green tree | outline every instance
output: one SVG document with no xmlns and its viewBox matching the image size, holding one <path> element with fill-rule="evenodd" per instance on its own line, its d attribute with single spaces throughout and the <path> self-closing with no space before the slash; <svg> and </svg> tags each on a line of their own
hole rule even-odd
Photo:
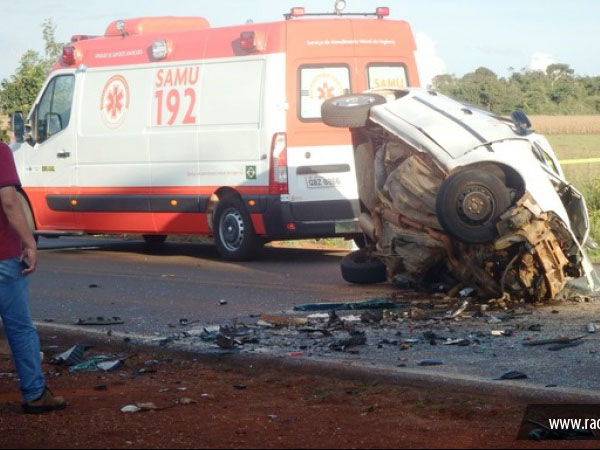
<svg viewBox="0 0 600 450">
<path fill-rule="evenodd" d="M 45 44 L 43 55 L 36 51 L 28 50 L 22 55 L 18 67 L 11 77 L 0 82 L 0 113 L 9 113 L 18 110 L 28 112 L 51 69 L 56 62 L 62 51 L 63 44 L 56 41 L 55 34 L 56 27 L 51 19 L 46 19 L 42 24 L 42 34 Z"/>
</svg>

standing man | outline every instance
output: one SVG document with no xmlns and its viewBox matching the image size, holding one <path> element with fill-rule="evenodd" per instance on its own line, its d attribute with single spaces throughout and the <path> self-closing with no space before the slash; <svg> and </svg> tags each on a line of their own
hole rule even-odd
<svg viewBox="0 0 600 450">
<path fill-rule="evenodd" d="M 31 319 L 28 304 L 28 281 L 26 276 L 35 271 L 37 264 L 37 252 L 36 243 L 26 219 L 16 188 L 21 187 L 10 147 L 0 141 L 0 314 L 5 334 L 9 342 L 20 379 L 20 387 L 24 401 L 22 406 L 26 413 L 36 414 L 64 408 L 67 404 L 62 397 L 54 397 L 46 387 L 44 376 L 42 372 L 39 339 Z"/>
</svg>

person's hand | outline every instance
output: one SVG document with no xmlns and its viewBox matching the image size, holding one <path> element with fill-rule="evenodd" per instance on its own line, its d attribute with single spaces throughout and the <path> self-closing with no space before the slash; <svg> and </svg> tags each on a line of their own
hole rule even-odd
<svg viewBox="0 0 600 450">
<path fill-rule="evenodd" d="M 37 264 L 37 251 L 35 247 L 25 247 L 22 252 L 20 259 L 21 264 L 25 267 L 22 272 L 22 275 L 26 276 L 32 273 L 36 270 Z"/>
</svg>

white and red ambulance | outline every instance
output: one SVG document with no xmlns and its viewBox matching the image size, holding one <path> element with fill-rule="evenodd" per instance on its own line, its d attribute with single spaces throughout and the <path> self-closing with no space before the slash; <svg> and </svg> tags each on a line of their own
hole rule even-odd
<svg viewBox="0 0 600 450">
<path fill-rule="evenodd" d="M 163 17 L 120 20 L 111 23 L 103 36 L 74 36 L 43 87 L 28 118 L 24 134 L 19 132 L 19 116 L 14 119 L 20 142 L 12 147 L 23 185 L 22 200 L 29 209 L 31 224 L 40 235 L 72 233 L 139 233 L 149 242 L 161 242 L 170 234 L 213 235 L 220 254 L 227 259 L 249 259 L 265 241 L 314 237 L 353 236 L 360 232 L 356 220 L 360 213 L 351 132 L 322 124 L 320 106 L 327 98 L 374 88 L 418 86 L 414 42 L 409 23 L 387 19 L 389 8 L 379 8 L 372 14 L 307 14 L 303 8 L 293 8 L 280 22 L 211 28 L 206 19 L 197 17 Z"/>
</svg>

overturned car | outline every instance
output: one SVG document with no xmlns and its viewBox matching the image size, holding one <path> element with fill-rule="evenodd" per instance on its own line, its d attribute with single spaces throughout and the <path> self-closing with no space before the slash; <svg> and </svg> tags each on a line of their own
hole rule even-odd
<svg viewBox="0 0 600 450">
<path fill-rule="evenodd" d="M 419 285 L 423 279 L 439 276 L 453 281 L 456 287 L 471 287 L 481 297 L 523 299 L 536 302 L 552 299 L 573 289 L 594 293 L 600 289 L 600 281 L 583 247 L 589 240 L 589 219 L 583 195 L 566 181 L 559 163 L 548 141 L 542 136 L 533 132 L 527 116 L 519 111 L 513 112 L 510 119 L 497 116 L 430 90 L 408 89 L 377 91 L 331 98 L 322 104 L 323 121 L 331 126 L 351 128 L 362 213 L 359 219 L 368 246 L 350 254 L 342 261 L 342 274 L 347 281 L 358 283 L 382 282 L 386 279 L 402 285 Z"/>
</svg>

